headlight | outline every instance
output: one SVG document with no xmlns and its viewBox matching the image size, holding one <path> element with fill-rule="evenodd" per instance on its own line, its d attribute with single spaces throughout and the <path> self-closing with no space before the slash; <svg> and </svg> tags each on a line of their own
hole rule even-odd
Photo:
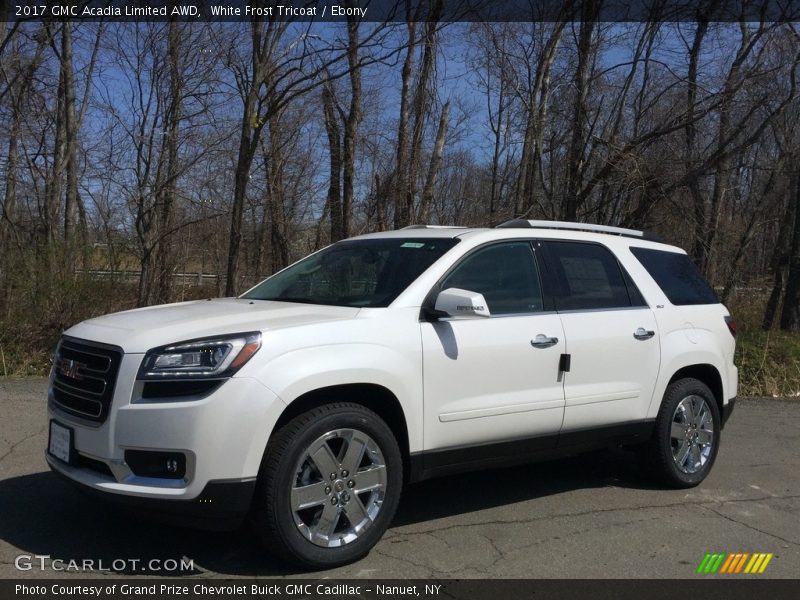
<svg viewBox="0 0 800 600">
<path fill-rule="evenodd" d="M 142 380 L 226 378 L 232 375 L 248 362 L 261 346 L 261 335 L 258 331 L 182 342 L 177 344 L 155 348 L 147 352 L 139 370 L 138 379 Z"/>
</svg>

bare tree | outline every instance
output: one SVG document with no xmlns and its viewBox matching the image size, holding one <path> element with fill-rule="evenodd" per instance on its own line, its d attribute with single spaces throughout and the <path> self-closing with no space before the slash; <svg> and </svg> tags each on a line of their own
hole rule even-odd
<svg viewBox="0 0 800 600">
<path fill-rule="evenodd" d="M 330 216 L 330 238 L 332 242 L 343 238 L 343 217 L 341 191 L 342 147 L 340 124 L 340 119 L 333 89 L 333 85 L 330 81 L 323 87 L 321 96 L 323 105 L 325 126 L 328 140 L 330 173 L 325 210 Z"/>
<path fill-rule="evenodd" d="M 265 22 L 257 19 L 251 20 L 248 44 L 249 53 L 243 58 L 238 52 L 239 39 L 234 39 L 227 63 L 234 76 L 243 107 L 240 125 L 240 138 L 235 170 L 225 294 L 234 295 L 239 287 L 239 259 L 242 242 L 242 224 L 246 195 L 253 163 L 264 127 L 273 116 L 291 103 L 324 83 L 326 79 L 338 79 L 348 74 L 348 57 L 354 54 L 350 43 L 315 44 L 317 37 L 311 33 L 311 24 L 294 24 L 290 21 L 271 18 Z M 378 42 L 385 25 L 379 23 L 358 41 L 357 48 L 379 46 Z M 397 52 L 393 49 L 385 50 L 381 48 L 376 56 L 372 56 L 367 62 L 376 62 Z"/>
<path fill-rule="evenodd" d="M 339 237 L 334 238 L 332 231 L 332 241 L 349 237 L 354 191 L 356 146 L 358 139 L 358 128 L 362 118 L 362 78 L 359 54 L 359 27 L 358 20 L 354 17 L 348 17 L 347 26 L 348 37 L 347 56 L 350 87 L 350 102 L 345 121 L 343 141 L 343 162 L 341 216 L 341 230 L 337 233 Z"/>
<path fill-rule="evenodd" d="M 347 60 L 350 88 L 349 108 L 346 112 L 337 99 L 333 82 L 329 81 L 324 84 L 322 95 L 326 129 L 330 151 L 330 162 L 331 174 L 326 209 L 330 216 L 330 241 L 334 242 L 349 237 L 354 193 L 356 149 L 359 124 L 362 118 L 362 79 L 359 52 L 359 30 L 358 21 L 353 17 L 349 17 L 347 24 Z"/>
<path fill-rule="evenodd" d="M 399 228 L 409 225 L 415 213 L 414 207 L 420 165 L 423 133 L 432 103 L 429 86 L 432 80 L 437 53 L 437 38 L 440 27 L 439 20 L 443 14 L 444 6 L 443 0 L 434 0 L 425 18 L 421 40 L 417 40 L 418 21 L 422 18 L 422 3 L 417 3 L 416 12 L 407 24 L 407 34 L 406 53 L 401 74 L 401 93 L 396 152 L 395 170 L 392 176 L 394 203 L 394 227 Z M 416 62 L 415 57 L 418 45 L 422 47 L 422 55 L 418 62 L 416 75 L 414 71 Z"/>
<path fill-rule="evenodd" d="M 443 155 L 448 125 L 449 111 L 450 103 L 446 102 L 443 107 L 440 116 L 433 150 L 428 168 L 424 186 L 422 192 L 418 214 L 418 220 L 423 223 L 428 222 L 430 213 L 430 207 L 433 201 L 434 197 L 436 183 Z"/>
</svg>

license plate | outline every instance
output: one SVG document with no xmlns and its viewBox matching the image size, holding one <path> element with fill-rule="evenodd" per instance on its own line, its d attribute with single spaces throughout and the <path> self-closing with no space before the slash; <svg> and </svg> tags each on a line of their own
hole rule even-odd
<svg viewBox="0 0 800 600">
<path fill-rule="evenodd" d="M 48 450 L 51 455 L 67 463 L 71 460 L 72 449 L 73 445 L 72 430 L 59 424 L 54 421 L 50 421 L 50 430 Z"/>
</svg>

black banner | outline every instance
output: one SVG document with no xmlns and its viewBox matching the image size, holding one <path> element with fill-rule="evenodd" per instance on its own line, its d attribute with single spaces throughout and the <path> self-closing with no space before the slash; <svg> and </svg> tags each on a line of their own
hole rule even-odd
<svg viewBox="0 0 800 600">
<path fill-rule="evenodd" d="M 155 600 L 202 599 L 265 599 L 291 598 L 299 600 L 445 600 L 553 600 L 567 598 L 571 600 L 623 600 L 628 599 L 673 600 L 677 597 L 699 597 L 705 600 L 751 600 L 755 598 L 775 600 L 795 600 L 798 592 L 798 582 L 794 580 L 736 579 L 656 580 L 388 580 L 237 579 L 233 580 L 186 579 L 75 579 L 0 580 L 0 598 L 62 600 L 94 598 L 104 600 L 151 599 Z"/>
<path fill-rule="evenodd" d="M 44 19 L 86 21 L 164 21 L 172 19 L 184 21 L 231 22 L 256 20 L 273 21 L 294 21 L 343 22 L 349 19 L 372 22 L 426 21 L 432 19 L 443 22 L 470 21 L 496 22 L 531 21 L 541 22 L 587 20 L 610 22 L 667 21 L 677 22 L 701 20 L 723 22 L 756 21 L 800 21 L 800 0 L 607 0 L 185 0 L 5 0 L 6 20 L 29 20 Z"/>
</svg>

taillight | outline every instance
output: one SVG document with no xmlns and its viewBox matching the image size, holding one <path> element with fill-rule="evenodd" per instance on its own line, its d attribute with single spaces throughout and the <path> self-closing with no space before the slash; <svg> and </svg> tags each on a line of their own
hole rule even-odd
<svg viewBox="0 0 800 600">
<path fill-rule="evenodd" d="M 727 326 L 731 334 L 736 338 L 737 329 L 735 319 L 729 315 L 724 317 Z"/>
</svg>

